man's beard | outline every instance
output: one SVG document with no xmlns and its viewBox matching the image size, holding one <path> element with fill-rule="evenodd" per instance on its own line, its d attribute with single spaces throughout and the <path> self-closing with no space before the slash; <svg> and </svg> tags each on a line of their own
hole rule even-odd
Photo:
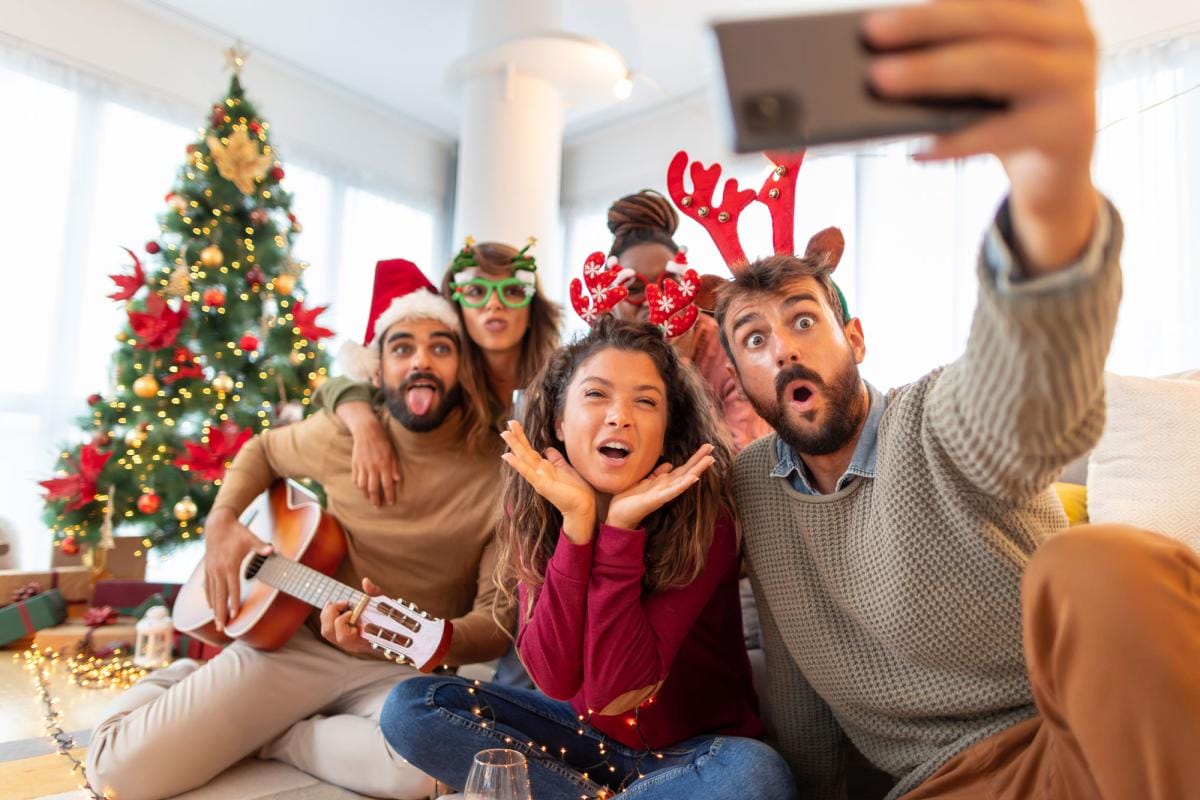
<svg viewBox="0 0 1200 800">
<path fill-rule="evenodd" d="M 400 386 L 393 388 L 385 384 L 380 388 L 386 404 L 393 417 L 406 429 L 415 433 L 425 433 L 436 429 L 444 422 L 449 413 L 460 405 L 462 394 L 461 386 L 457 384 L 447 392 L 442 381 L 431 373 L 418 373 L 408 376 Z M 407 392 L 416 382 L 430 382 L 436 386 L 441 401 L 422 415 L 416 415 L 409 408 L 407 402 Z"/>
<path fill-rule="evenodd" d="M 774 402 L 766 404 L 748 394 L 748 398 L 758 414 L 771 425 L 783 441 L 799 454 L 818 456 L 835 452 L 844 446 L 856 433 L 866 413 L 861 392 L 861 380 L 856 363 L 849 358 L 846 365 L 829 384 L 812 370 L 796 363 L 779 372 L 775 379 L 776 396 Z M 822 427 L 814 431 L 805 431 L 792 424 L 787 416 L 788 404 L 783 394 L 788 384 L 797 380 L 809 381 L 826 401 L 828 419 Z M 811 422 L 815 420 L 816 410 L 803 414 Z"/>
</svg>

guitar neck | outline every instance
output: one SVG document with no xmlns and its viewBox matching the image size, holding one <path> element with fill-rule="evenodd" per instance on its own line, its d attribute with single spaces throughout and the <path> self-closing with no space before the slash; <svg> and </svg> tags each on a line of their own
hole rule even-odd
<svg viewBox="0 0 1200 800">
<path fill-rule="evenodd" d="M 331 602 L 345 601 L 352 607 L 358 603 L 364 594 L 307 566 L 278 555 L 266 556 L 252 576 L 285 593 L 319 609 Z M 255 563 L 262 557 L 255 557 Z"/>
</svg>

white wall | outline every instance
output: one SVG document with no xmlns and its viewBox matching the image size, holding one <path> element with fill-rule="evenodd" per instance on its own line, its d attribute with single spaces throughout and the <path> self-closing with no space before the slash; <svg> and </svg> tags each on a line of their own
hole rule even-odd
<svg viewBox="0 0 1200 800">
<path fill-rule="evenodd" d="M 667 164 L 678 149 L 686 149 L 693 158 L 708 163 L 716 161 L 733 168 L 744 157 L 734 156 L 727 145 L 712 90 L 678 97 L 649 112 L 570 137 L 564 150 L 562 200 L 565 208 L 584 206 L 646 187 L 663 187 Z M 1089 13 L 1105 54 L 1200 28 L 1200 3 L 1183 0 L 1145 0 L 1136 4 L 1125 0 L 1088 0 Z M 867 1 L 847 0 L 837 6 L 862 5 Z M 636 83 L 638 92 L 653 91 L 643 83 Z M 836 4 L 820 0 L 821 8 Z"/>
<path fill-rule="evenodd" d="M 145 0 L 56 0 L 33 3 L 22 0 L 0 0 L 0 38 L 120 84 L 135 87 L 148 100 L 169 109 L 177 122 L 198 127 L 204 120 L 204 108 L 221 97 L 228 84 L 229 73 L 223 71 L 223 50 L 233 44 L 216 33 L 182 23 Z M 452 143 L 433 128 L 365 101 L 350 91 L 265 55 L 251 53 L 242 76 L 248 96 L 272 125 L 275 143 L 285 161 L 298 158 L 314 165 L 330 162 L 359 171 L 359 183 L 402 192 L 404 198 L 440 210 L 448 183 Z"/>
</svg>

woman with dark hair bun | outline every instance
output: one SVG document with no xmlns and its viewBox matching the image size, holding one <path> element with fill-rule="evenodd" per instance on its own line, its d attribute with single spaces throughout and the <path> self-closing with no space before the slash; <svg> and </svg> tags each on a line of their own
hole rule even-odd
<svg viewBox="0 0 1200 800">
<path fill-rule="evenodd" d="M 669 272 L 670 265 L 682 263 L 683 249 L 672 239 L 680 219 L 670 200 L 655 191 L 647 189 L 618 199 L 608 209 L 607 225 L 614 238 L 609 253 L 625 268 L 633 271 L 637 276 L 628 284 L 629 295 L 612 310 L 619 319 L 644 320 L 648 317 L 645 289 L 647 284 L 660 282 Z M 736 383 L 727 368 L 727 357 L 720 343 L 716 323 L 710 314 L 702 312 L 692 330 L 671 341 L 679 355 L 694 364 L 711 389 L 737 450 L 771 431 L 769 425 L 758 416 L 747 401 L 739 395 Z"/>
</svg>

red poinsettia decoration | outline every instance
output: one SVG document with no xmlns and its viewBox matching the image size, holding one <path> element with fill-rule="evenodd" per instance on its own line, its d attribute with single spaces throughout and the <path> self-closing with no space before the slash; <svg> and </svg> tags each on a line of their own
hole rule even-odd
<svg viewBox="0 0 1200 800">
<path fill-rule="evenodd" d="M 328 306 L 318 306 L 311 309 L 305 309 L 302 302 L 297 302 L 292 310 L 294 328 L 296 328 L 300 336 L 311 341 L 318 341 L 323 338 L 327 338 L 336 335 L 333 330 L 318 325 L 317 317 L 327 310 Z"/>
<path fill-rule="evenodd" d="M 108 296 L 115 301 L 124 301 L 132 298 L 141 287 L 145 285 L 145 273 L 137 256 L 128 248 L 124 248 L 133 260 L 134 273 L 130 275 L 111 274 L 110 276 L 118 290 Z"/>
<path fill-rule="evenodd" d="M 48 479 L 39 483 L 47 491 L 46 498 L 48 502 L 67 500 L 65 511 L 76 511 L 93 501 L 96 490 L 96 481 L 112 452 L 102 453 L 91 443 L 82 446 L 75 462 L 77 473 L 65 477 Z"/>
<path fill-rule="evenodd" d="M 188 441 L 183 443 L 188 452 L 175 460 L 175 465 L 188 470 L 200 480 L 211 482 L 222 478 L 230 461 L 254 433 L 250 427 L 242 429 L 232 422 L 228 421 L 217 427 L 206 428 L 208 443 Z"/>
<path fill-rule="evenodd" d="M 155 350 L 164 348 L 173 344 L 188 314 L 188 307 L 186 303 L 182 303 L 177 311 L 171 309 L 168 303 L 157 293 L 151 293 L 147 298 L 145 312 L 130 311 L 128 315 L 130 326 L 137 339 L 137 348 L 145 350 Z"/>
<path fill-rule="evenodd" d="M 165 376 L 163 380 L 168 385 L 184 379 L 203 377 L 203 370 L 197 361 L 195 354 L 185 347 L 176 347 L 173 358 L 176 369 Z"/>
</svg>

